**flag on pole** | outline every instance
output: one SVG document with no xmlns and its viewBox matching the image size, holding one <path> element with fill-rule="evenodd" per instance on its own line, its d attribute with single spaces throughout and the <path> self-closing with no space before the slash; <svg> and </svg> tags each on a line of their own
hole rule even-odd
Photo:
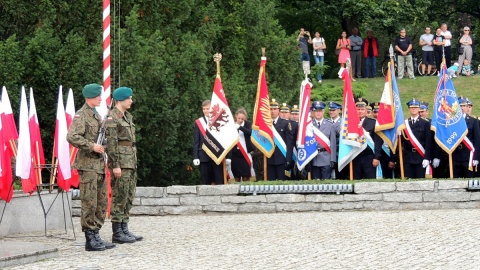
<svg viewBox="0 0 480 270">
<path fill-rule="evenodd" d="M 67 192 L 70 188 L 71 169 L 70 162 L 70 148 L 69 144 L 67 140 L 67 126 L 66 115 L 63 100 L 62 86 L 60 86 L 59 89 L 56 119 L 55 136 L 54 151 L 54 155 L 57 159 L 57 185 Z"/>
<path fill-rule="evenodd" d="M 360 124 L 360 120 L 356 108 L 351 85 L 350 76 L 346 68 L 344 69 L 341 75 L 344 82 L 344 89 L 343 112 L 341 120 L 341 124 L 339 144 L 338 166 L 340 171 L 354 159 L 359 154 L 367 147 L 366 141 L 363 128 Z"/>
<path fill-rule="evenodd" d="M 449 76 L 445 65 L 442 66 L 439 79 L 435 95 L 434 103 L 434 107 L 432 119 L 431 128 L 435 133 L 435 140 L 442 149 L 450 155 L 455 149 L 464 139 L 468 131 L 465 119 L 463 118 L 463 114 L 459 104 L 455 88 L 452 81 Z"/>
<path fill-rule="evenodd" d="M 235 122 L 227 101 L 225 95 L 221 81 L 220 75 L 217 73 L 214 85 L 209 114 L 207 127 L 203 145 L 202 148 L 217 165 L 221 163 L 228 153 L 237 143 L 239 139 L 237 130 L 235 126 Z"/>
<path fill-rule="evenodd" d="M 25 193 L 32 193 L 35 191 L 36 185 L 33 160 L 31 153 L 31 147 L 29 126 L 27 101 L 25 91 L 25 89 L 22 85 L 21 96 L 20 110 L 19 121 L 19 130 L 18 147 L 16 161 L 16 176 L 20 177 L 22 181 L 22 188 Z"/>
<path fill-rule="evenodd" d="M 272 122 L 270 108 L 270 103 L 265 71 L 267 61 L 266 57 L 262 57 L 261 59 L 258 83 L 257 90 L 256 100 L 254 109 L 254 113 L 252 125 L 252 134 L 251 138 L 252 142 L 267 158 L 271 157 L 275 150 L 274 137 L 272 127 Z"/>
<path fill-rule="evenodd" d="M 394 68 L 391 62 L 389 62 L 384 89 L 380 103 L 375 130 L 378 134 L 390 148 L 395 155 L 398 141 L 397 140 L 399 133 L 403 129 L 405 128 L 404 121 L 404 117 L 398 88 L 394 74 Z"/>
<path fill-rule="evenodd" d="M 42 184 L 41 175 L 41 171 L 43 167 L 44 169 L 45 160 L 42 141 L 40 130 L 33 93 L 33 89 L 30 87 L 30 95 L 29 104 L 30 102 L 29 111 L 29 119 L 28 121 L 29 125 L 31 148 L 33 161 L 36 181 L 37 185 Z"/>
<path fill-rule="evenodd" d="M 8 94 L 5 86 L 3 86 L 2 93 L 2 103 L 3 109 L 2 120 L 4 132 L 4 139 L 10 152 L 11 152 L 13 156 L 16 156 L 17 152 L 15 141 L 18 140 L 19 135 L 18 134 L 12 109 Z"/>
<path fill-rule="evenodd" d="M 303 169 L 318 153 L 316 140 L 314 134 L 314 128 L 311 122 L 310 113 L 309 115 L 311 104 L 311 90 L 312 84 L 308 80 L 304 80 L 301 85 L 300 91 L 299 112 L 300 110 L 299 121 L 299 126 L 297 138 L 297 167 L 299 171 L 302 171 Z"/>
<path fill-rule="evenodd" d="M 2 103 L 0 100 L 0 199 L 5 201 L 9 203 L 13 195 L 12 174 L 11 165 L 11 161 L 12 153 L 8 150 L 7 146 L 8 142 L 4 138 L 5 129 L 2 122 L 3 108 L 4 108 Z"/>
<path fill-rule="evenodd" d="M 74 117 L 76 111 L 75 110 L 74 100 L 73 93 L 72 89 L 70 87 L 68 94 L 66 107 L 65 111 L 67 127 L 67 131 L 69 129 Z M 72 169 L 70 182 L 71 180 L 71 186 L 78 187 L 79 185 L 79 175 L 77 169 Z M 78 151 L 78 149 L 70 145 L 70 165 L 73 165 L 74 162 Z"/>
</svg>

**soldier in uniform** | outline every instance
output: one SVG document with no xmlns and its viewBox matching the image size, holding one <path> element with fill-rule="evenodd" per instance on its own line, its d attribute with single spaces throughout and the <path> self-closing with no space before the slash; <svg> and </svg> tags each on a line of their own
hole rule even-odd
<svg viewBox="0 0 480 270">
<path fill-rule="evenodd" d="M 329 105 L 329 111 L 330 119 L 329 119 L 332 123 L 334 127 L 336 140 L 336 161 L 335 172 L 334 174 L 332 170 L 332 178 L 335 179 L 347 179 L 349 174 L 348 172 L 348 168 L 346 166 L 340 173 L 338 170 L 338 159 L 339 147 L 339 143 L 341 124 L 341 119 L 340 114 L 341 106 L 339 103 L 335 102 L 329 102 L 328 107 Z"/>
<path fill-rule="evenodd" d="M 429 103 L 425 102 L 421 102 L 420 105 L 419 113 L 420 117 L 430 122 L 431 122 L 431 119 L 429 117 Z"/>
<path fill-rule="evenodd" d="M 459 144 L 452 154 L 453 164 L 453 174 L 455 178 L 469 178 L 474 177 L 474 171 L 468 170 L 472 167 L 477 167 L 479 160 L 479 151 L 475 151 L 473 157 L 472 163 L 470 165 L 470 150 L 465 143 L 467 141 L 465 140 Z M 459 104 L 463 112 L 463 116 L 465 120 L 468 130 L 467 136 L 468 140 L 472 143 L 475 149 L 480 149 L 480 127 L 477 119 L 473 117 L 468 114 L 469 110 L 468 102 L 470 103 L 469 99 L 464 97 L 459 97 Z"/>
<path fill-rule="evenodd" d="M 373 102 L 369 104 L 372 109 L 372 118 L 377 119 L 378 114 L 379 110 L 380 103 L 378 102 Z"/>
<path fill-rule="evenodd" d="M 323 144 L 317 141 L 317 145 L 318 153 L 312 161 L 311 171 L 313 179 L 332 179 L 332 170 L 334 170 L 337 159 L 336 133 L 335 128 L 332 122 L 324 118 L 324 109 L 326 105 L 323 101 L 314 101 L 311 109 L 314 120 L 312 121 L 313 127 L 318 129 L 325 137 Z"/>
<path fill-rule="evenodd" d="M 286 178 L 285 171 L 288 171 L 292 169 L 294 164 L 292 159 L 293 145 L 293 131 L 292 126 L 289 120 L 282 119 L 279 115 L 279 104 L 274 98 L 270 103 L 271 113 L 271 117 L 273 124 L 273 126 L 279 135 L 281 140 L 285 143 L 284 155 L 276 143 L 274 152 L 271 157 L 267 159 L 267 178 L 270 180 L 285 180 Z"/>
<path fill-rule="evenodd" d="M 402 138 L 403 154 L 405 177 L 410 178 L 425 178 L 426 170 L 427 166 L 429 166 L 432 155 L 432 135 L 430 122 L 420 117 L 419 115 L 420 101 L 413 99 L 407 103 L 411 117 L 407 120 L 408 124 L 402 132 Z"/>
<path fill-rule="evenodd" d="M 201 178 L 201 185 L 211 185 L 213 180 L 214 184 L 220 185 L 224 184 L 224 179 L 223 165 L 221 164 L 217 165 L 208 155 L 202 148 L 204 141 L 204 135 L 208 122 L 211 100 L 205 100 L 202 104 L 202 111 L 204 116 L 197 119 L 194 129 L 194 133 L 193 156 L 194 157 L 193 164 L 196 166 L 200 166 Z M 231 159 L 226 159 L 226 164 L 227 166 L 231 165 Z"/>
<path fill-rule="evenodd" d="M 281 118 L 286 120 L 290 120 L 290 106 L 286 103 L 282 103 L 282 106 L 280 108 L 280 116 Z"/>
<path fill-rule="evenodd" d="M 298 105 L 293 105 L 293 106 L 290 111 L 290 122 L 292 127 L 293 147 L 293 152 L 296 156 L 297 150 L 296 145 L 298 133 L 298 132 L 299 110 Z M 304 178 L 298 170 L 297 166 L 294 165 L 292 170 L 291 171 L 291 175 L 290 179 L 294 180 L 298 180 Z M 295 163 L 296 159 L 292 161 Z"/>
<path fill-rule="evenodd" d="M 382 146 L 382 150 L 380 160 L 380 165 L 382 170 L 383 178 L 388 178 L 393 179 L 395 174 L 394 171 L 396 163 L 396 157 L 391 150 L 388 145 L 382 140 L 383 145 Z M 372 113 L 373 119 L 377 119 L 379 110 L 380 102 L 373 102 L 369 104 L 372 108 Z"/>
<path fill-rule="evenodd" d="M 298 105 L 293 105 L 292 110 L 291 108 L 290 119 L 291 121 L 296 122 L 298 123 L 299 119 L 299 110 Z"/>
<path fill-rule="evenodd" d="M 113 92 L 113 98 L 116 102 L 115 106 L 110 112 L 107 121 L 107 145 L 108 163 L 112 179 L 111 183 L 112 187 L 112 206 L 111 213 L 112 229 L 113 233 L 112 238 L 112 242 L 117 243 L 131 243 L 142 240 L 143 236 L 136 236 L 129 231 L 128 226 L 130 212 L 135 195 L 137 176 L 137 164 L 135 131 L 135 127 L 132 116 L 128 111 L 133 101 L 132 98 L 133 92 L 131 88 L 124 87 L 120 87 Z"/>
<path fill-rule="evenodd" d="M 376 172 L 379 162 L 381 155 L 383 140 L 375 132 L 376 119 L 371 118 L 367 117 L 367 110 L 368 104 L 368 100 L 361 98 L 357 98 L 355 101 L 358 115 L 360 119 L 360 123 L 364 129 L 364 130 L 368 132 L 371 139 L 373 143 L 373 150 L 369 145 L 359 154 L 353 159 L 353 179 L 375 179 L 377 176 Z"/>
<path fill-rule="evenodd" d="M 84 87 L 82 93 L 85 99 L 85 103 L 80 110 L 77 111 L 67 134 L 67 139 L 69 143 L 79 149 L 73 167 L 77 169 L 80 177 L 81 219 L 81 226 L 86 238 L 85 251 L 100 251 L 114 247 L 116 246 L 101 239 L 99 232 L 104 223 L 107 206 L 107 188 L 105 176 L 105 148 L 100 144 L 96 144 L 101 124 L 101 117 L 98 113 L 95 108 L 100 105 L 103 86 L 96 84 L 89 84 Z"/>
<path fill-rule="evenodd" d="M 367 104 L 366 107 L 366 117 L 371 118 L 373 118 L 373 109 L 371 105 L 369 104 Z"/>
</svg>

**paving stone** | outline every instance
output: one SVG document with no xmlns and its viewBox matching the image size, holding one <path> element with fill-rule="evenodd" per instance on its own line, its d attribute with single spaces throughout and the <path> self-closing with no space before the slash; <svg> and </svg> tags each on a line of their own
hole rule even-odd
<svg viewBox="0 0 480 270">
<path fill-rule="evenodd" d="M 322 203 L 322 211 L 342 210 L 352 210 L 356 209 L 356 210 L 365 208 L 364 207 L 364 203 L 362 202 L 343 202 L 339 203 Z"/>
<path fill-rule="evenodd" d="M 396 187 L 395 182 L 358 182 L 360 183 L 355 183 L 354 188 L 354 193 L 358 194 L 365 193 L 377 193 L 392 192 L 396 190 Z"/>
<path fill-rule="evenodd" d="M 436 181 L 431 180 L 433 181 L 426 181 L 406 182 L 396 182 L 397 191 L 434 191 L 435 183 Z"/>
<path fill-rule="evenodd" d="M 197 194 L 197 186 L 170 186 L 166 188 L 166 193 L 169 194 Z"/>
<path fill-rule="evenodd" d="M 195 206 L 201 205 L 199 206 L 208 205 L 221 204 L 221 197 L 219 196 L 198 196 L 196 197 L 181 197 L 180 200 L 180 204 L 183 205 L 197 205 Z"/>
<path fill-rule="evenodd" d="M 310 195 L 305 195 L 305 201 L 308 202 L 326 202 L 324 203 L 333 202 L 341 202 L 344 200 L 344 196 L 346 195 L 340 194 L 341 195 L 331 194 L 327 195 L 319 194 L 308 194 Z"/>
<path fill-rule="evenodd" d="M 156 206 L 154 205 L 161 206 L 167 205 L 169 206 L 176 205 L 180 205 L 180 198 L 141 198 L 141 205 L 148 206 Z"/>
<path fill-rule="evenodd" d="M 238 210 L 238 205 L 228 204 L 224 204 L 220 205 L 209 205 L 203 206 L 203 211 L 206 212 L 226 212 L 224 213 L 231 212 L 237 212 Z"/>
<path fill-rule="evenodd" d="M 131 211 L 130 214 L 133 215 L 153 215 L 151 216 L 159 215 L 162 213 L 163 207 L 161 206 L 133 206 Z"/>
<path fill-rule="evenodd" d="M 387 193 L 383 194 L 383 200 L 387 202 L 422 202 L 423 200 L 423 194 L 421 193 L 407 192 L 397 192 L 393 193 Z"/>
<path fill-rule="evenodd" d="M 383 200 L 383 194 L 344 194 L 343 196 L 345 201 L 379 201 Z"/>
<path fill-rule="evenodd" d="M 268 203 L 274 203 L 278 202 L 283 203 L 305 202 L 305 195 L 299 194 L 267 194 L 266 197 Z"/>
<path fill-rule="evenodd" d="M 136 187 L 136 197 L 165 197 L 166 195 L 166 188 L 164 187 Z"/>
<path fill-rule="evenodd" d="M 438 190 L 458 189 L 465 189 L 465 191 L 468 187 L 468 180 L 438 180 Z"/>
<path fill-rule="evenodd" d="M 439 203 L 429 202 L 421 202 L 415 203 L 417 202 L 413 202 L 411 203 L 401 203 L 399 206 L 399 210 L 417 210 L 434 209 L 438 209 L 439 207 Z"/>
<path fill-rule="evenodd" d="M 222 185 L 214 186 L 204 185 L 198 186 L 198 195 L 200 196 L 221 195 L 234 195 L 239 194 L 240 189 L 240 185 L 233 184 L 231 185 Z"/>
<path fill-rule="evenodd" d="M 202 208 L 201 206 L 164 206 L 163 208 L 163 212 L 167 214 L 176 215 L 186 215 L 199 214 L 203 213 Z"/>
<path fill-rule="evenodd" d="M 364 208 L 367 210 L 394 210 L 399 209 L 400 205 L 400 203 L 398 202 L 384 202 L 370 201 L 366 201 L 368 202 L 364 202 Z"/>
<path fill-rule="evenodd" d="M 262 195 L 257 195 L 237 196 L 222 196 L 221 199 L 222 203 L 238 203 L 236 204 L 246 203 L 251 202 L 249 203 L 262 202 L 267 202 L 266 195 L 260 194 Z"/>
<path fill-rule="evenodd" d="M 466 192 L 437 192 L 433 193 L 424 193 L 423 198 L 424 201 L 443 202 L 462 202 L 469 201 L 470 199 L 470 193 Z"/>
<path fill-rule="evenodd" d="M 246 203 L 248 204 L 240 205 L 239 204 L 238 211 L 238 212 L 243 213 L 272 213 L 276 212 L 276 206 L 272 204 L 254 204 Z"/>
<path fill-rule="evenodd" d="M 320 203 L 307 202 L 305 203 L 275 203 L 277 212 L 294 212 L 313 211 L 318 211 L 322 209 L 322 204 Z"/>
</svg>

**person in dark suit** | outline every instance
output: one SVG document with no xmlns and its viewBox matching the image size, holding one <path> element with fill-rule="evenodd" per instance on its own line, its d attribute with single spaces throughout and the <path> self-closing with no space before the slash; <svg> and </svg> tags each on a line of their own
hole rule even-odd
<svg viewBox="0 0 480 270">
<path fill-rule="evenodd" d="M 254 148 L 251 140 L 252 126 L 252 122 L 247 120 L 247 113 L 244 108 L 240 108 L 235 112 L 236 125 L 239 135 L 239 142 L 236 147 L 231 150 L 231 170 L 236 182 L 245 181 L 249 181 L 251 176 L 251 166 L 252 158 L 250 153 L 253 152 Z"/>
<path fill-rule="evenodd" d="M 402 132 L 403 162 L 405 177 L 410 178 L 425 178 L 426 168 L 430 165 L 430 161 L 432 157 L 432 134 L 430 122 L 420 117 L 419 113 L 420 105 L 420 101 L 413 99 L 407 103 L 411 117 L 407 120 L 407 125 Z M 418 147 L 414 146 L 418 144 Z"/>
<path fill-rule="evenodd" d="M 341 122 L 340 111 L 342 107 L 339 103 L 335 102 L 329 102 L 328 107 L 329 105 L 329 111 L 330 119 L 329 119 L 332 123 L 334 127 L 336 139 L 336 164 L 334 173 L 332 170 L 332 179 L 348 179 L 349 173 L 349 167 L 345 167 L 342 171 L 338 171 L 338 164 L 339 142 L 340 132 L 341 126 Z"/>
<path fill-rule="evenodd" d="M 453 172 L 454 178 L 470 178 L 474 177 L 474 169 L 470 167 L 476 167 L 479 162 L 479 151 L 475 149 L 480 149 L 480 127 L 477 119 L 468 114 L 470 110 L 469 102 L 473 107 L 473 103 L 469 99 L 464 97 L 459 97 L 459 104 L 462 110 L 465 121 L 467 126 L 468 132 L 466 137 L 468 138 L 475 148 L 472 165 L 470 163 L 470 151 L 467 146 L 463 142 L 459 144 L 452 154 L 453 164 Z"/>
<path fill-rule="evenodd" d="M 220 185 L 224 183 L 224 179 L 223 164 L 218 165 L 210 158 L 202 148 L 204 142 L 204 138 L 205 130 L 208 124 L 208 117 L 210 109 L 210 100 L 207 100 L 202 103 L 202 109 L 204 116 L 197 119 L 194 129 L 194 133 L 193 156 L 194 157 L 193 164 L 196 166 L 200 166 L 201 178 L 201 184 L 205 185 L 209 185 L 213 183 Z M 231 162 L 230 159 L 225 160 L 228 166 Z"/>
<path fill-rule="evenodd" d="M 275 143 L 275 148 L 274 152 L 271 157 L 267 159 L 267 178 L 270 180 L 285 180 L 286 178 L 285 171 L 288 171 L 292 169 L 294 164 L 292 159 L 293 145 L 293 129 L 291 124 L 289 120 L 286 120 L 279 117 L 279 104 L 274 98 L 270 103 L 271 115 L 272 123 L 279 136 L 279 140 L 283 141 L 286 149 L 281 150 L 282 146 Z"/>
<path fill-rule="evenodd" d="M 376 170 L 380 163 L 381 151 L 383 141 L 375 132 L 376 119 L 371 118 L 367 117 L 367 106 L 369 107 L 368 99 L 360 98 L 356 98 L 355 101 L 358 115 L 360 119 L 360 122 L 365 131 L 368 133 L 373 143 L 373 150 L 369 145 L 359 154 L 353 159 L 353 178 L 357 180 L 358 179 L 376 179 L 377 175 Z"/>
<path fill-rule="evenodd" d="M 293 153 L 296 154 L 297 152 L 296 144 L 297 142 L 299 118 L 299 110 L 298 105 L 293 105 L 293 106 L 290 110 L 290 122 L 292 127 L 293 147 Z M 308 177 L 304 177 L 298 170 L 297 166 L 294 165 L 292 170 L 291 171 L 291 175 L 290 180 L 296 180 L 305 179 Z M 293 161 L 295 165 L 296 160 L 293 160 Z"/>
<path fill-rule="evenodd" d="M 312 105 L 311 111 L 314 119 L 312 121 L 313 128 L 318 129 L 328 140 L 330 144 L 328 147 L 330 151 L 321 143 L 317 141 L 317 147 L 318 153 L 316 157 L 310 162 L 312 163 L 311 170 L 313 179 L 332 179 L 332 171 L 335 167 L 335 163 L 337 162 L 337 157 L 336 150 L 337 152 L 336 141 L 336 133 L 335 128 L 332 122 L 324 118 L 324 109 L 326 105 L 323 101 L 314 101 Z M 323 142 L 326 143 L 327 139 Z"/>
</svg>

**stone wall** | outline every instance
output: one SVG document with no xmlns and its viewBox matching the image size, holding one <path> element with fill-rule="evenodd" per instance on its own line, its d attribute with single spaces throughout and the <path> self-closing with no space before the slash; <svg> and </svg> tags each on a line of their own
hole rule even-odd
<svg viewBox="0 0 480 270">
<path fill-rule="evenodd" d="M 158 187 L 138 187 L 131 215 L 183 215 L 213 213 L 267 213 L 300 211 L 334 211 L 397 210 L 469 208 L 480 208 L 480 192 L 471 191 L 467 190 L 468 180 L 434 180 L 430 181 L 404 182 L 355 182 L 353 194 L 270 194 L 248 195 L 240 194 L 240 185 L 210 186 L 180 186 Z M 80 212 L 80 201 L 73 200 L 73 214 L 78 216 Z"/>
</svg>

